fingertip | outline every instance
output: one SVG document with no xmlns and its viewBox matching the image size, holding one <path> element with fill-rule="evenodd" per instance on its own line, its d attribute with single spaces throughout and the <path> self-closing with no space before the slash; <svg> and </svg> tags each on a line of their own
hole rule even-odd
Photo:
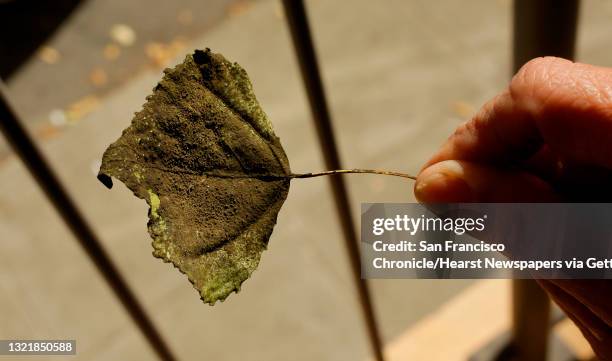
<svg viewBox="0 0 612 361">
<path fill-rule="evenodd" d="M 424 169 L 417 178 L 414 188 L 415 196 L 419 202 L 426 203 L 442 203 L 465 202 L 474 202 L 473 192 L 464 178 L 464 171 L 462 166 L 459 162 L 452 160 L 447 160 L 432 165 Z"/>
<path fill-rule="evenodd" d="M 450 203 L 473 202 L 554 202 L 559 200 L 558 196 L 548 183 L 530 173 L 517 169 L 501 169 L 486 165 L 463 161 L 447 160 L 435 164 L 422 171 L 417 178 L 414 190 L 417 200 L 424 203 Z"/>
</svg>

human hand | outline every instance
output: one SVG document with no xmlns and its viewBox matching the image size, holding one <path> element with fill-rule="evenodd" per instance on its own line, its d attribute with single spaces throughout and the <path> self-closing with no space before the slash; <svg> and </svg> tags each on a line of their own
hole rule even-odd
<svg viewBox="0 0 612 361">
<path fill-rule="evenodd" d="M 612 86 L 612 69 L 571 62 L 563 59 L 548 57 L 535 59 L 524 65 L 512 80 L 508 88 L 489 102 L 470 120 L 462 124 L 422 169 L 415 184 L 415 196 L 424 203 L 448 202 L 515 202 L 612 201 Z M 581 330 L 601 360 L 612 360 L 612 280 L 549 280 L 539 282 Z"/>
</svg>

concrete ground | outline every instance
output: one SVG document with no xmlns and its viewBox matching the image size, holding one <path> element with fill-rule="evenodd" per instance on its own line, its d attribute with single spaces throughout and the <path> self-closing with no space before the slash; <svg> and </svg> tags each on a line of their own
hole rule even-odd
<svg viewBox="0 0 612 361">
<path fill-rule="evenodd" d="M 359 312 L 326 179 L 295 180 L 268 247 L 254 276 L 244 284 L 241 293 L 214 307 L 204 306 L 184 276 L 170 266 L 152 257 L 146 226 L 147 204 L 137 199 L 119 182 L 110 192 L 96 180 L 97 164 L 105 147 L 119 136 L 161 75 L 160 67 L 150 66 L 140 69 L 126 80 L 91 98 L 67 100 L 37 100 L 38 81 L 46 80 L 51 93 L 72 87 L 48 64 L 32 60 L 9 83 L 9 94 L 45 153 L 162 332 L 182 360 L 364 360 L 370 355 Z M 351 0 L 333 1 L 313 0 L 307 2 L 344 163 L 348 167 L 389 169 L 414 173 L 446 137 L 482 103 L 502 89 L 509 76 L 511 1 L 383 1 Z M 0 198 L 0 338 L 76 338 L 79 347 L 76 360 L 153 359 L 153 354 L 17 158 L 7 152 L 0 162 L 0 177 L 3 187 Z M 251 77 L 258 98 L 269 116 L 296 172 L 319 170 L 323 167 L 279 1 L 263 0 L 247 4 L 171 51 L 159 56 L 176 64 L 190 49 L 208 47 L 243 65 Z M 385 342 L 389 342 L 465 288 L 470 281 L 375 280 L 370 283 Z M 581 61 L 612 66 L 612 52 L 608 50 L 612 3 L 584 0 L 578 54 Z M 414 202 L 410 180 L 357 174 L 348 178 L 354 214 L 358 218 L 360 202 Z M 62 36 L 77 30 L 69 22 L 53 41 L 62 42 Z M 47 120 L 53 108 L 65 110 L 63 119 L 55 111 L 53 124 Z"/>
<path fill-rule="evenodd" d="M 167 60 L 174 48 L 182 46 L 223 21 L 247 9 L 248 3 L 238 0 L 182 0 L 178 2 L 157 1 L 153 7 L 149 0 L 105 0 L 82 0 L 80 4 L 63 25 L 39 51 L 19 70 L 10 79 L 15 105 L 21 109 L 24 117 L 45 121 L 48 115 L 43 112 L 65 107 L 85 96 L 103 96 L 129 81 L 142 72 L 159 66 L 162 61 Z M 15 39 L 23 38 L 26 29 L 16 29 Z M 33 101 L 37 101 L 38 107 L 29 106 Z M 57 91 L 59 85 L 63 91 Z"/>
</svg>

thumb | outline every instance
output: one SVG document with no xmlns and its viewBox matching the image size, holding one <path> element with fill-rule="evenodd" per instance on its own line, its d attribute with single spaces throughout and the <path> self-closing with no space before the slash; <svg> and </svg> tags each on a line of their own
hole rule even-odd
<svg viewBox="0 0 612 361">
<path fill-rule="evenodd" d="M 508 168 L 500 169 L 466 161 L 446 160 L 434 164 L 426 168 L 418 175 L 414 190 L 416 198 L 422 203 L 483 202 L 557 202 L 559 198 L 550 185 L 533 174 L 517 169 Z"/>
</svg>

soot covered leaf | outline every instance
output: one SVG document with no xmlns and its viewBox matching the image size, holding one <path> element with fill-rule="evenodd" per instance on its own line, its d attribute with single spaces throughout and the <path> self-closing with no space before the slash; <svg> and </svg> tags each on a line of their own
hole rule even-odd
<svg viewBox="0 0 612 361">
<path fill-rule="evenodd" d="M 283 176 L 291 174 L 287 158 L 271 124 L 257 102 L 246 72 L 236 63 L 231 63 L 222 56 L 207 49 L 187 56 L 183 63 L 164 71 L 164 76 L 120 138 L 105 151 L 98 177 L 108 188 L 112 187 L 111 176 L 121 180 L 138 197 L 146 200 L 150 206 L 148 228 L 153 241 L 153 255 L 173 264 L 188 277 L 205 302 L 213 304 L 224 299 L 241 285 L 257 267 L 261 254 L 266 248 L 280 209 L 288 193 L 290 180 Z"/>
</svg>

